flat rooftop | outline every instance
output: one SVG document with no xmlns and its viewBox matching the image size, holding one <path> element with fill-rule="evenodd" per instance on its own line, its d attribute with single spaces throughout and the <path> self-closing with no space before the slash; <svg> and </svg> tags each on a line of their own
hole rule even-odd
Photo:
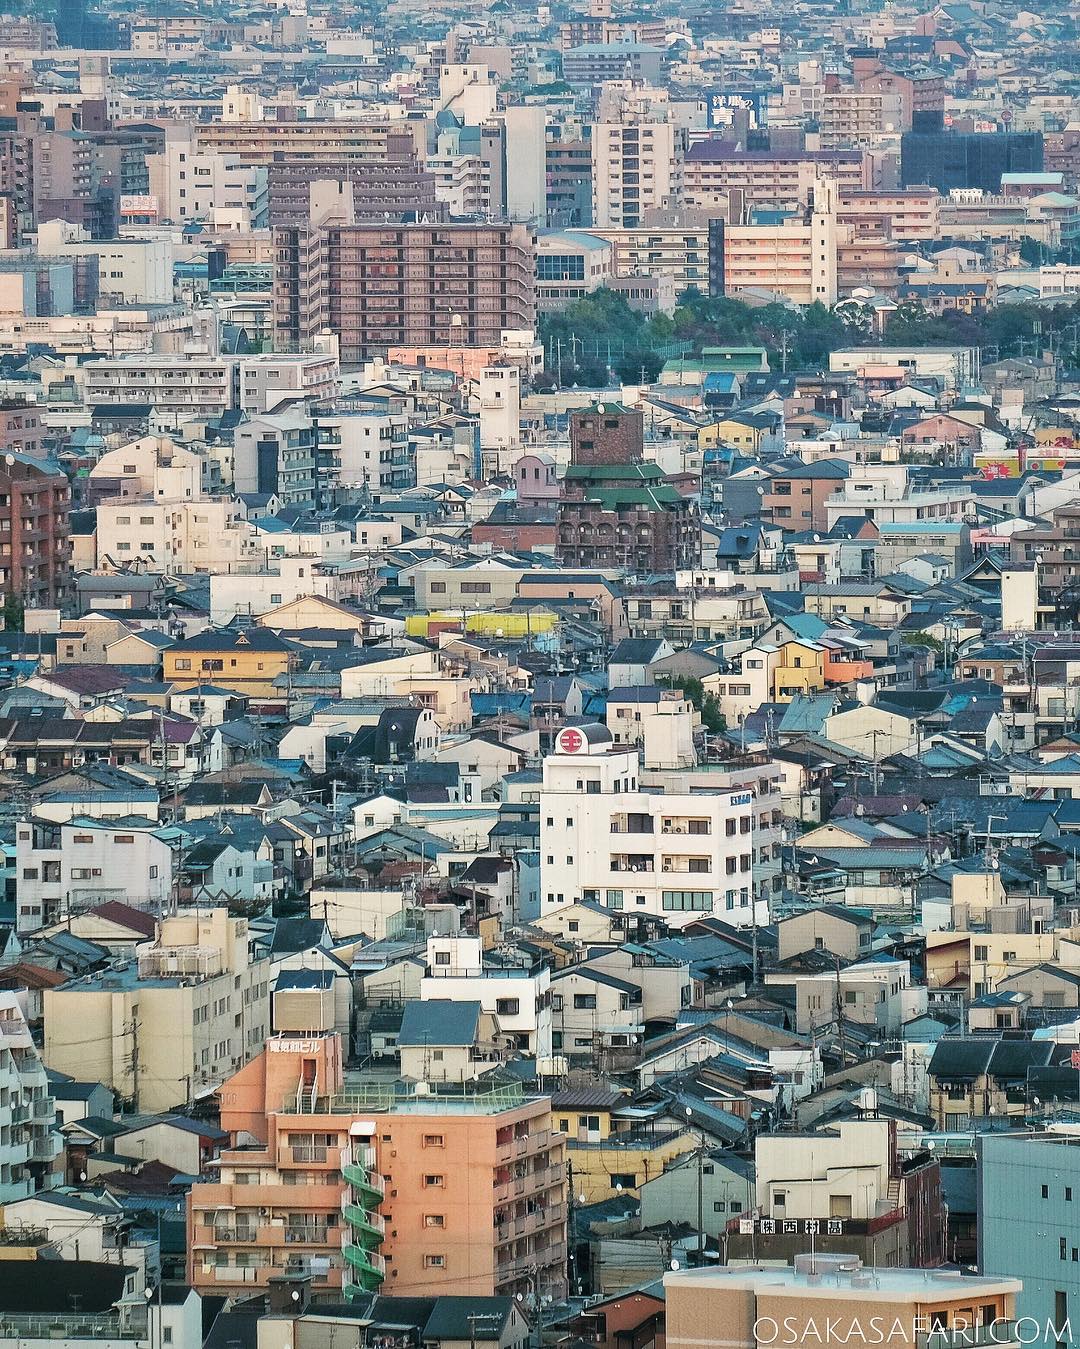
<svg viewBox="0 0 1080 1349">
<path fill-rule="evenodd" d="M 664 1275 L 665 1290 L 683 1286 L 775 1293 L 786 1290 L 801 1297 L 816 1296 L 834 1300 L 839 1289 L 845 1296 L 872 1301 L 930 1302 L 1018 1293 L 1022 1288 L 1021 1280 L 1002 1277 L 969 1276 L 958 1271 L 863 1267 L 856 1256 L 821 1255 L 817 1257 L 817 1275 L 810 1274 L 808 1255 L 800 1257 L 798 1266 L 753 1266 L 672 1271 Z M 838 1268 L 843 1263 L 851 1268 Z"/>
</svg>

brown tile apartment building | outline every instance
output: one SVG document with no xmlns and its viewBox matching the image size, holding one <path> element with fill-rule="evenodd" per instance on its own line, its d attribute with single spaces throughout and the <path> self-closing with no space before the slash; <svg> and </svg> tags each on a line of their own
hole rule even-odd
<svg viewBox="0 0 1080 1349">
<path fill-rule="evenodd" d="M 290 226 L 275 231 L 274 319 L 277 344 L 307 342 L 327 328 L 339 334 L 342 365 L 353 364 L 395 346 L 499 346 L 502 330 L 532 328 L 535 321 L 534 277 L 535 251 L 532 233 L 520 224 L 413 224 L 392 226 L 325 221 L 319 225 Z"/>
<path fill-rule="evenodd" d="M 67 598 L 71 584 L 69 531 L 70 491 L 67 478 L 53 462 L 34 459 L 23 453 L 6 450 L 0 458 L 0 596 L 14 595 L 30 606 L 52 606 Z"/>
</svg>

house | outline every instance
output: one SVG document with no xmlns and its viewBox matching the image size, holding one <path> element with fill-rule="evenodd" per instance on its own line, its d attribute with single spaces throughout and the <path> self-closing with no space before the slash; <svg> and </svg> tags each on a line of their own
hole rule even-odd
<svg viewBox="0 0 1080 1349">
<path fill-rule="evenodd" d="M 695 1215 L 699 1186 L 701 1190 L 703 1230 L 710 1237 L 721 1237 L 733 1218 L 752 1211 L 756 1202 L 753 1164 L 729 1152 L 714 1150 L 706 1153 L 700 1164 L 693 1156 L 681 1157 L 669 1168 L 641 1185 L 639 1191 L 640 1204 L 639 1215 L 642 1228 L 647 1229 L 686 1221 L 687 1215 Z"/>
<path fill-rule="evenodd" d="M 498 1017 L 484 1011 L 479 1001 L 430 1000 L 405 1004 L 397 1041 L 403 1080 L 438 1083 L 463 1083 L 473 1080 L 495 1067 L 511 1053 L 512 1038 L 500 1033 Z"/>
<path fill-rule="evenodd" d="M 777 924 L 778 946 L 778 959 L 783 960 L 810 950 L 824 950 L 846 961 L 854 961 L 869 955 L 875 923 L 869 913 L 834 904 L 822 904 L 782 920 Z"/>
<path fill-rule="evenodd" d="M 608 661 L 609 686 L 615 688 L 631 688 L 652 684 L 654 680 L 653 664 L 675 655 L 675 647 L 665 638 L 625 638 L 617 644 Z"/>
<path fill-rule="evenodd" d="M 280 694 L 275 684 L 276 677 L 285 675 L 297 662 L 296 648 L 274 633 L 260 628 L 244 630 L 209 629 L 195 637 L 180 642 L 163 652 L 163 677 L 183 690 L 205 681 L 230 691 L 279 701 Z"/>
</svg>

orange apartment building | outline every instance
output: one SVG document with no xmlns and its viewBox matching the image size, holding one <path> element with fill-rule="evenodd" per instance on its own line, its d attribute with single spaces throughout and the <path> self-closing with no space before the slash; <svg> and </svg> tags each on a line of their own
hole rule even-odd
<svg viewBox="0 0 1080 1349">
<path fill-rule="evenodd" d="M 562 1135 L 552 1129 L 549 1097 L 526 1097 L 517 1086 L 458 1085 L 455 1094 L 397 1082 L 345 1081 L 339 1035 L 321 1032 L 305 1038 L 285 1034 L 268 1040 L 261 1056 L 225 1082 L 220 1091 L 222 1127 L 231 1134 L 235 1147 L 221 1154 L 219 1181 L 193 1185 L 188 1202 L 188 1282 L 202 1293 L 230 1293 L 266 1287 L 272 1277 L 285 1274 L 311 1276 L 314 1296 L 340 1302 L 377 1289 L 398 1296 L 550 1294 L 561 1298 L 566 1288 L 566 1177 Z"/>
<path fill-rule="evenodd" d="M 870 223 L 879 226 L 885 236 L 902 243 L 936 240 L 939 236 L 940 195 L 935 187 L 913 187 L 880 192 L 843 189 L 840 194 L 838 215 L 840 223 L 861 229 Z"/>
<path fill-rule="evenodd" d="M 811 151 L 746 150 L 717 138 L 698 142 L 687 150 L 683 170 L 682 200 L 684 208 L 728 212 L 730 195 L 737 192 L 744 206 L 790 211 L 806 205 L 820 177 L 834 179 L 842 195 L 872 187 L 871 158 L 858 148 Z"/>
</svg>

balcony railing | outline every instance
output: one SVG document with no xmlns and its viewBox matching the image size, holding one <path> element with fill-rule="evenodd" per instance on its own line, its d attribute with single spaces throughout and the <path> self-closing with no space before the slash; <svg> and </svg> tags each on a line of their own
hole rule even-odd
<svg viewBox="0 0 1080 1349">
<path fill-rule="evenodd" d="M 917 1338 L 918 1349 L 980 1349 L 991 1346 L 999 1346 L 1004 1349 L 1021 1344 L 1017 1335 L 1016 1322 L 1007 1320 L 996 1320 L 991 1322 L 966 1328 L 948 1328 L 919 1334 Z"/>
<path fill-rule="evenodd" d="M 148 1333 L 145 1315 L 125 1318 L 71 1313 L 37 1315 L 0 1312 L 0 1338 L 15 1340 L 83 1340 L 99 1342 L 113 1340 L 146 1340 Z"/>
</svg>

